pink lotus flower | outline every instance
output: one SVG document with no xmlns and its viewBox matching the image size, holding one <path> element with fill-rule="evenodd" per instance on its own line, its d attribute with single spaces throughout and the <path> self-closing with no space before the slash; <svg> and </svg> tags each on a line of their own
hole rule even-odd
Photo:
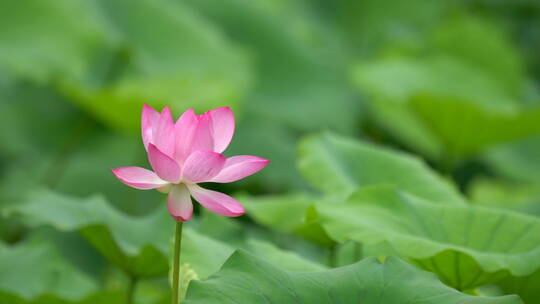
<svg viewBox="0 0 540 304">
<path fill-rule="evenodd" d="M 111 169 L 115 176 L 122 182 L 131 187 L 144 190 L 151 189 L 156 189 L 161 192 L 168 193 L 167 206 L 169 212 L 177 222 L 183 222 L 191 219 L 193 211 L 191 195 L 202 205 L 210 211 L 226 216 L 238 216 L 244 214 L 244 207 L 232 197 L 222 193 L 202 188 L 198 183 L 206 182 L 227 183 L 236 181 L 253 174 L 264 168 L 268 164 L 269 160 L 254 156 L 246 155 L 235 156 L 227 158 L 221 154 L 228 146 L 233 136 L 235 125 L 233 112 L 230 108 L 224 107 L 212 110 L 200 115 L 195 114 L 194 109 L 186 110 L 175 123 L 172 118 L 170 108 L 166 107 L 161 113 L 144 104 L 142 114 L 142 135 L 144 146 L 147 151 L 149 161 L 154 171 L 149 170 L 139 167 L 124 167 Z"/>
</svg>

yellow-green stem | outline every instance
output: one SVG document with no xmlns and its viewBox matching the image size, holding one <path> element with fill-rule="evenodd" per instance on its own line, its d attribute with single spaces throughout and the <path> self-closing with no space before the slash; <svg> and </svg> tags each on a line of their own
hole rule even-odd
<svg viewBox="0 0 540 304">
<path fill-rule="evenodd" d="M 174 250 L 173 271 L 172 290 L 172 304 L 179 304 L 179 280 L 181 248 L 182 232 L 182 226 L 183 222 L 177 222 L 176 225 L 175 239 Z"/>
</svg>

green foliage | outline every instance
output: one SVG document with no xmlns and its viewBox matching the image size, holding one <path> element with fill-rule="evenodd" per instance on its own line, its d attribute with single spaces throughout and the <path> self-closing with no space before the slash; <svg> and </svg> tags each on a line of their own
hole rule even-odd
<svg viewBox="0 0 540 304">
<path fill-rule="evenodd" d="M 539 299 L 540 293 L 538 287 L 540 283 L 540 271 L 536 271 L 536 272 L 527 276 L 517 277 L 511 277 L 506 279 L 499 283 L 499 285 L 504 292 L 510 294 L 515 294 L 519 295 L 522 300 L 526 303 L 534 303 Z"/>
<path fill-rule="evenodd" d="M 270 243 L 254 240 L 248 240 L 246 248 L 250 253 L 260 257 L 265 257 L 265 259 L 268 263 L 279 266 L 280 268 L 295 272 L 316 271 L 325 269 L 326 267 L 322 265 L 300 257 L 296 254 L 279 249 Z"/>
<path fill-rule="evenodd" d="M 300 152 L 299 167 L 308 181 L 323 193 L 345 195 L 349 194 L 358 187 L 384 183 L 394 185 L 399 189 L 439 203 L 463 203 L 463 198 L 451 184 L 436 174 L 418 159 L 412 156 L 380 147 L 366 142 L 356 141 L 326 133 L 321 135 L 308 137 L 300 144 Z"/>
<path fill-rule="evenodd" d="M 225 264 L 221 270 L 215 276 L 204 282 L 195 282 L 188 292 L 185 303 L 257 303 L 267 301 L 289 303 L 294 302 L 317 303 L 344 303 L 352 301 L 366 303 L 401 303 L 411 301 L 415 303 L 521 303 L 517 297 L 511 296 L 497 298 L 475 297 L 457 292 L 442 284 L 431 275 L 418 270 L 397 258 L 392 257 L 381 263 L 374 258 L 370 258 L 352 265 L 325 271 L 313 272 L 287 272 L 243 251 L 237 251 Z"/>
<path fill-rule="evenodd" d="M 340 241 L 351 239 L 369 244 L 383 242 L 388 242 L 400 255 L 414 260 L 421 267 L 437 273 L 444 282 L 460 290 L 465 290 L 493 282 L 510 274 L 517 276 L 527 275 L 540 268 L 540 241 L 538 231 L 540 231 L 540 219 L 513 213 L 477 207 L 435 204 L 383 187 L 361 189 L 353 194 L 347 203 L 330 206 L 324 203 L 318 206 L 322 225 L 330 236 Z"/>
<path fill-rule="evenodd" d="M 374 0 L 358 1 L 348 0 L 333 1 L 337 22 L 347 36 L 347 41 L 358 53 L 371 55 L 376 54 L 382 49 L 395 45 L 406 48 L 414 47 L 426 33 L 432 25 L 442 18 L 450 5 L 444 1 L 414 0 L 396 0 L 391 3 Z"/>
<path fill-rule="evenodd" d="M 464 201 L 462 197 L 453 186 L 430 169 L 423 163 L 410 155 L 375 146 L 365 142 L 355 141 L 328 133 L 306 137 L 301 143 L 300 150 L 299 167 L 306 178 L 313 186 L 325 194 L 324 198 L 306 194 L 275 195 L 264 197 L 242 197 L 242 201 L 250 202 L 246 206 L 248 213 L 258 222 L 275 230 L 298 235 L 322 247 L 333 247 L 336 241 L 329 237 L 319 222 L 318 209 L 312 208 L 317 204 L 333 206 L 344 201 L 349 194 L 360 187 L 381 184 L 391 185 L 401 190 L 429 200 L 436 203 L 461 205 Z"/>
<path fill-rule="evenodd" d="M 7 209 L 8 213 L 16 213 L 21 215 L 24 222 L 36 227 L 44 225 L 51 226 L 60 231 L 77 231 L 104 256 L 130 276 L 138 278 L 150 278 L 167 274 L 169 270 L 169 258 L 172 239 L 174 222 L 165 210 L 164 206 L 152 214 L 142 217 L 134 217 L 123 214 L 114 209 L 101 197 L 91 197 L 87 199 L 81 199 L 58 194 L 47 190 L 40 190 L 30 195 L 27 202 Z M 232 246 L 223 242 L 202 234 L 188 227 L 184 232 L 182 259 L 183 263 L 189 264 L 199 278 L 205 278 L 217 271 L 234 250 Z M 288 265 L 285 269 L 308 270 L 322 269 L 321 265 L 303 259 L 292 253 L 281 250 L 269 243 L 248 239 L 244 241 L 239 239 L 245 248 L 249 251 L 256 252 L 270 260 Z"/>
<path fill-rule="evenodd" d="M 522 138 L 540 133 L 540 108 L 526 109 L 508 112 L 485 109 L 471 103 L 446 100 L 436 100 L 420 97 L 411 100 L 411 107 L 426 127 L 430 129 L 433 134 L 437 136 L 446 148 L 447 157 L 462 159 L 467 156 L 478 152 L 485 147 Z M 455 121 L 460 121 L 460 125 L 456 125 Z"/>
<path fill-rule="evenodd" d="M 0 63 L 24 79 L 52 83 L 66 96 L 100 119 L 118 128 L 134 130 L 138 129 L 141 105 L 145 103 L 158 107 L 169 105 L 176 109 L 181 108 L 196 107 L 201 110 L 238 103 L 246 88 L 248 71 L 247 61 L 213 26 L 202 20 L 189 8 L 169 0 L 155 1 L 140 0 L 135 2 L 122 0 L 89 2 L 79 1 L 64 1 L 46 2 L 33 0 L 23 5 L 3 1 L 0 11 L 10 16 L 3 16 L 0 37 L 4 43 L 0 49 Z M 153 23 L 151 28 L 140 21 Z M 44 11 L 48 14 L 37 14 Z"/>
<path fill-rule="evenodd" d="M 143 218 L 129 217 L 112 208 L 102 197 L 96 196 L 83 200 L 57 194 L 46 190 L 42 190 L 31 194 L 27 203 L 15 206 L 12 210 L 23 215 L 23 219 L 32 225 L 51 225 L 60 231 L 78 231 L 110 261 L 131 275 L 138 277 L 149 277 L 162 275 L 168 272 L 168 245 L 173 225 L 172 221 L 167 221 L 167 215 L 161 211 Z M 156 227 L 156 229 L 148 230 L 148 226 Z"/>
<path fill-rule="evenodd" d="M 451 56 L 476 69 L 494 82 L 501 86 L 501 90 L 511 96 L 520 96 L 524 83 L 524 62 L 518 50 L 506 34 L 485 20 L 465 15 L 457 18 L 443 21 L 440 26 L 435 28 L 429 38 L 428 51 L 445 54 Z M 461 83 L 468 87 L 472 84 Z M 472 92 L 476 91 L 470 86 Z M 496 102 L 492 99 L 491 104 Z"/>
<path fill-rule="evenodd" d="M 0 41 L 0 65 L 5 67 L 20 77 L 43 83 L 61 80 L 65 81 L 69 79 L 82 79 L 91 68 L 102 48 L 106 48 L 109 41 L 104 28 L 97 19 L 92 16 L 93 12 L 89 4 L 83 1 L 75 1 L 63 0 L 50 2 L 46 1 L 33 0 L 24 2 L 1 1 L 0 6 Z"/>
<path fill-rule="evenodd" d="M 343 132 L 350 132 L 356 121 L 352 89 L 348 86 L 343 64 L 338 66 L 330 64 L 323 59 L 329 56 L 335 61 L 345 64 L 342 52 L 331 44 L 338 43 L 336 39 L 324 32 L 321 25 L 310 14 L 310 8 L 302 4 L 284 2 L 273 4 L 263 0 L 228 0 L 224 1 L 205 0 L 201 1 L 187 1 L 221 26 L 227 33 L 234 34 L 239 43 L 246 46 L 247 50 L 257 55 L 254 67 L 262 77 L 256 81 L 254 91 L 249 97 L 250 102 L 246 106 L 250 115 L 281 122 L 300 130 L 311 130 L 327 127 Z M 274 30 L 280 26 L 286 26 L 289 30 L 279 33 Z M 302 10 L 299 17 L 291 13 L 292 10 Z M 266 39 L 259 39 L 262 34 Z M 250 28 L 244 25 L 250 23 Z M 306 121 L 306 116 L 311 118 Z"/>
<path fill-rule="evenodd" d="M 155 1 L 116 1 L 98 1 L 96 7 L 109 21 L 105 23 L 108 33 L 114 37 L 115 43 L 114 48 L 104 59 L 107 64 L 102 72 L 102 79 L 93 79 L 84 86 L 73 86 L 69 84 L 62 89 L 91 112 L 114 126 L 136 130 L 139 126 L 140 108 L 144 102 L 157 107 L 171 106 L 176 109 L 193 107 L 206 110 L 222 105 L 236 105 L 246 89 L 248 71 L 247 62 L 240 52 L 235 48 L 211 25 L 201 19 L 187 7 L 169 0 Z M 151 28 L 140 21 L 153 23 Z M 95 77 L 96 71 L 89 71 L 91 77 Z"/>
<path fill-rule="evenodd" d="M 404 192 L 400 192 L 389 186 L 369 186 L 355 192 L 347 202 L 311 199 L 295 200 L 279 197 L 262 199 L 247 211 L 259 222 L 270 227 L 299 235 L 322 246 L 336 242 L 342 243 L 351 240 L 370 246 L 370 254 L 384 255 L 390 252 L 383 245 L 390 244 L 391 251 L 412 260 L 420 267 L 438 274 L 444 282 L 460 290 L 465 290 L 495 282 L 505 277 L 527 275 L 540 267 L 538 255 L 540 241 L 537 233 L 540 229 L 540 222 L 537 218 L 484 208 L 459 205 L 440 204 L 422 199 Z M 377 247 L 384 249 L 379 253 Z M 283 225 L 279 223 L 291 223 Z"/>
<path fill-rule="evenodd" d="M 521 212 L 526 214 L 540 216 L 540 187 L 537 185 L 504 183 L 486 179 L 474 181 L 471 188 L 471 196 L 474 203 L 488 207 L 508 209 Z"/>
<path fill-rule="evenodd" d="M 528 109 L 516 106 L 517 97 L 503 91 L 499 83 L 487 78 L 476 70 L 452 58 L 444 57 L 426 60 L 410 59 L 386 59 L 376 62 L 359 66 L 355 74 L 357 83 L 374 97 L 371 107 L 374 113 L 374 117 L 386 130 L 409 146 L 441 162 L 448 156 L 461 159 L 482 151 L 486 148 L 502 142 L 518 139 L 535 134 L 539 132 L 536 122 L 538 118 L 538 108 Z"/>
<path fill-rule="evenodd" d="M 499 174 L 511 180 L 522 183 L 538 183 L 538 170 L 540 170 L 540 159 L 537 157 L 540 153 L 540 137 L 536 136 L 522 140 L 506 143 L 488 151 L 485 156 L 487 163 Z"/>
<path fill-rule="evenodd" d="M 49 303 L 56 301 L 63 303 L 75 303 L 96 291 L 97 283 L 71 265 L 50 245 L 37 242 L 28 242 L 12 247 L 0 244 L 0 287 L 0 302 L 5 303 L 30 303 L 39 298 L 39 303 L 48 298 Z"/>
<path fill-rule="evenodd" d="M 252 202 L 247 207 L 248 214 L 256 221 L 261 224 L 280 232 L 291 233 L 298 235 L 322 247 L 329 247 L 333 246 L 335 242 L 329 238 L 316 219 L 317 217 L 316 211 L 309 208 L 319 200 L 311 196 L 299 194 L 278 196 L 258 197 L 243 198 L 242 200 Z M 342 200 L 336 196 L 335 201 Z M 332 201 L 328 198 L 327 202 Z"/>
<path fill-rule="evenodd" d="M 354 72 L 354 79 L 359 88 L 370 96 L 369 104 L 375 122 L 393 137 L 409 147 L 453 170 L 457 162 L 483 151 L 487 148 L 502 142 L 523 138 L 539 132 L 535 122 L 538 118 L 538 109 L 525 108 L 526 79 L 522 59 L 506 37 L 487 23 L 475 18 L 462 16 L 453 20 L 434 24 L 433 29 L 420 42 L 421 47 L 358 64 Z"/>
</svg>

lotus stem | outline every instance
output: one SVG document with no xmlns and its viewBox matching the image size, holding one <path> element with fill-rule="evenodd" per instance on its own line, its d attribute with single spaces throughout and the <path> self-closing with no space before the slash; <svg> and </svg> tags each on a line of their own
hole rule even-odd
<svg viewBox="0 0 540 304">
<path fill-rule="evenodd" d="M 179 297 L 179 286 L 180 264 L 181 251 L 182 231 L 182 226 L 183 222 L 177 222 L 176 225 L 175 237 L 174 252 L 173 269 L 172 292 L 172 304 L 180 304 Z"/>
</svg>

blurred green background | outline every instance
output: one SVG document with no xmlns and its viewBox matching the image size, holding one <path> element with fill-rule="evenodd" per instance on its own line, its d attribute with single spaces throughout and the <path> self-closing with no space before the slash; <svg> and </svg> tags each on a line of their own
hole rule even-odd
<svg viewBox="0 0 540 304">
<path fill-rule="evenodd" d="M 355 0 L 218 0 L 32 0 L 20 1 L 0 0 L 0 236 L 5 247 L 31 242 L 52 244 L 71 264 L 100 283 L 102 288 L 112 292 L 124 290 L 125 278 L 78 234 L 30 225 L 7 210 L 28 201 L 30 192 L 41 191 L 76 200 L 99 194 L 122 214 L 144 216 L 163 208 L 164 196 L 156 191 L 138 191 L 127 187 L 114 178 L 108 168 L 131 165 L 148 166 L 140 137 L 140 113 L 143 102 L 159 109 L 169 104 L 176 116 L 192 106 L 199 112 L 222 106 L 232 106 L 237 118 L 237 132 L 226 155 L 251 154 L 271 159 L 270 165 L 260 173 L 241 182 L 214 187 L 224 192 L 256 195 L 314 191 L 301 176 L 296 165 L 298 141 L 307 134 L 329 131 L 415 154 L 448 179 L 453 180 L 472 202 L 517 210 L 540 216 L 540 2 L 535 0 L 477 0 L 463 1 L 401 0 L 391 1 Z M 287 249 L 310 252 L 310 245 L 289 245 L 298 241 L 271 236 L 246 216 L 233 221 Z M 161 281 L 139 291 L 139 303 L 156 303 L 167 286 Z M 204 223 L 206 217 L 197 217 L 192 225 Z M 0 282 L 0 289 L 12 288 Z"/>
</svg>

